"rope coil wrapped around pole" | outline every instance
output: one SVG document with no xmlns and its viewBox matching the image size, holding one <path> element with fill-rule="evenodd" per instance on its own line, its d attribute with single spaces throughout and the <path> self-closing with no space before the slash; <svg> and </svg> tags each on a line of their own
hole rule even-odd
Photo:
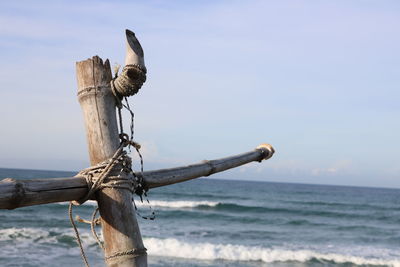
<svg viewBox="0 0 400 267">
<path fill-rule="evenodd" d="M 142 86 L 146 79 L 146 69 L 141 68 L 139 65 L 126 65 L 123 69 L 121 74 L 116 77 L 116 78 L 112 80 L 112 85 L 113 93 L 120 99 L 136 94 Z"/>
<path fill-rule="evenodd" d="M 147 191 L 142 175 L 136 175 L 132 169 L 132 160 L 123 149 L 130 144 L 129 140 L 125 139 L 124 138 L 126 134 L 120 134 L 121 142 L 120 146 L 111 158 L 91 167 L 85 169 L 79 172 L 76 176 L 79 177 L 85 177 L 89 190 L 85 197 L 76 201 L 71 201 L 68 210 L 69 218 L 76 236 L 77 242 L 80 248 L 82 258 L 86 266 L 89 267 L 89 264 L 83 248 L 82 242 L 76 225 L 73 218 L 72 209 L 73 205 L 77 206 L 82 204 L 91 199 L 94 193 L 104 188 L 123 189 L 130 191 L 132 194 L 136 193 L 140 195 Z M 129 255 L 136 257 L 147 254 L 145 248 L 141 249 L 133 249 L 128 251 L 118 252 L 105 258 L 106 260 L 115 258 L 120 256 Z M 99 224 L 96 215 L 98 211 L 98 208 L 96 208 L 90 221 L 91 229 L 93 235 L 100 247 L 104 249 L 104 245 L 100 240 L 95 229 L 95 225 Z M 134 143 L 135 148 L 138 150 L 141 145 Z M 83 220 L 78 217 L 78 221 L 83 222 L 87 222 Z"/>
</svg>

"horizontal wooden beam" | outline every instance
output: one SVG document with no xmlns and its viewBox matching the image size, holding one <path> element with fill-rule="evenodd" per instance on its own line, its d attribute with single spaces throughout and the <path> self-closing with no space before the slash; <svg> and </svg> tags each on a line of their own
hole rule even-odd
<svg viewBox="0 0 400 267">
<path fill-rule="evenodd" d="M 53 178 L 24 180 L 18 180 L 10 178 L 7 178 L 0 181 L 0 209 L 13 209 L 21 207 L 58 202 L 71 201 L 79 198 L 85 196 L 88 191 L 86 180 L 82 177 L 68 177 L 66 178 Z"/>
<path fill-rule="evenodd" d="M 153 188 L 177 183 L 200 177 L 207 176 L 233 168 L 255 161 L 261 162 L 262 160 L 270 158 L 274 152 L 272 146 L 265 144 L 260 146 L 253 151 L 220 159 L 212 160 L 206 160 L 200 163 L 186 166 L 160 170 L 145 172 L 143 173 L 143 177 L 148 187 Z"/>
<path fill-rule="evenodd" d="M 19 180 L 7 178 L 0 181 L 0 209 L 13 209 L 21 207 L 59 202 L 77 200 L 83 198 L 86 194 L 88 190 L 87 184 L 85 178 L 81 177 L 68 177 L 66 178 L 54 178 L 23 180 Z M 274 149 L 269 144 L 265 144 L 258 147 L 253 151 L 233 156 L 220 159 L 206 161 L 196 164 L 175 168 L 147 171 L 142 174 L 146 184 L 149 189 L 181 182 L 200 177 L 207 176 L 251 162 L 256 161 L 260 162 L 265 159 L 269 159 L 274 154 Z"/>
</svg>

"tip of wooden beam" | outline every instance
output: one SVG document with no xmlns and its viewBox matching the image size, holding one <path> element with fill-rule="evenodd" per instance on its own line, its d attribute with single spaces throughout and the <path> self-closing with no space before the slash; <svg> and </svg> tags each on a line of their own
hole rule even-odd
<svg viewBox="0 0 400 267">
<path fill-rule="evenodd" d="M 272 157 L 272 156 L 275 152 L 274 148 L 269 144 L 265 143 L 260 145 L 255 149 L 260 150 L 262 150 L 264 154 L 264 156 L 263 160 L 266 160 Z"/>
</svg>

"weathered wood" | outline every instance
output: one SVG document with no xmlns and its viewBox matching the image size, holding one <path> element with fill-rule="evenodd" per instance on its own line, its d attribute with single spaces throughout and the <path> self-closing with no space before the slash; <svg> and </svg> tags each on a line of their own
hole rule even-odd
<svg viewBox="0 0 400 267">
<path fill-rule="evenodd" d="M 53 178 L 29 180 L 17 180 L 8 178 L 0 181 L 0 209 L 12 209 L 20 207 L 57 202 L 76 200 L 83 198 L 88 191 L 86 181 L 83 177 L 69 177 L 67 178 Z M 144 180 L 149 189 L 181 182 L 200 177 L 206 176 L 255 161 L 260 161 L 266 158 L 267 159 L 273 155 L 274 151 L 272 147 L 265 145 L 259 147 L 253 151 L 225 158 L 207 161 L 182 167 L 149 171 L 143 173 Z"/>
<path fill-rule="evenodd" d="M 144 172 L 143 176 L 146 183 L 149 188 L 154 188 L 177 183 L 200 177 L 207 176 L 246 164 L 253 161 L 258 161 L 260 162 L 264 159 L 270 158 L 274 154 L 274 149 L 269 144 L 263 144 L 253 151 L 233 156 L 215 160 L 206 160 L 200 163 L 187 166 L 160 170 L 156 171 Z"/>
<path fill-rule="evenodd" d="M 7 178 L 0 181 L 0 209 L 13 209 L 21 207 L 43 204 L 66 201 L 71 201 L 77 198 L 85 196 L 88 191 L 86 181 L 84 178 L 67 177 L 69 178 L 54 178 L 46 179 L 24 180 L 18 180 L 10 178 Z"/>
<path fill-rule="evenodd" d="M 116 118 L 116 102 L 111 90 L 110 82 L 112 77 L 109 61 L 107 59 L 103 65 L 103 60 L 96 56 L 91 59 L 83 61 L 77 63 L 78 97 L 83 111 L 86 129 L 91 164 L 94 165 L 112 157 L 119 145 L 119 140 L 117 123 Z M 143 250 L 144 248 L 134 209 L 131 202 L 131 194 L 129 191 L 109 188 L 105 188 L 95 194 L 102 220 L 102 228 L 105 246 L 105 253 L 107 266 L 117 267 L 134 266 L 140 267 L 147 266 L 147 255 L 143 254 L 139 255 L 133 255 L 131 251 L 138 250 Z M 124 254 L 125 256 L 112 257 L 118 254 Z"/>
</svg>

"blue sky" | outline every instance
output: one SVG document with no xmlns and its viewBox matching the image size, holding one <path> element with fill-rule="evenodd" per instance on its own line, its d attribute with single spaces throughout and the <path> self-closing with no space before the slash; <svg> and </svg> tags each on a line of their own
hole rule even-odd
<svg viewBox="0 0 400 267">
<path fill-rule="evenodd" d="M 97 55 L 114 63 L 124 63 L 124 29 L 134 30 L 144 49 L 149 78 L 139 94 L 131 98 L 136 117 L 136 140 L 143 145 L 146 170 L 181 165 L 246 152 L 265 142 L 272 144 L 277 151 L 273 158 L 261 164 L 254 163 L 214 176 L 220 178 L 289 182 L 369 186 L 400 187 L 400 122 L 400 52 L 400 1 L 275 1 L 1 1 L 0 6 L 0 117 L 1 130 L 0 149 L 0 167 L 69 170 L 78 170 L 89 165 L 82 117 L 76 94 L 75 62 Z"/>
</svg>

